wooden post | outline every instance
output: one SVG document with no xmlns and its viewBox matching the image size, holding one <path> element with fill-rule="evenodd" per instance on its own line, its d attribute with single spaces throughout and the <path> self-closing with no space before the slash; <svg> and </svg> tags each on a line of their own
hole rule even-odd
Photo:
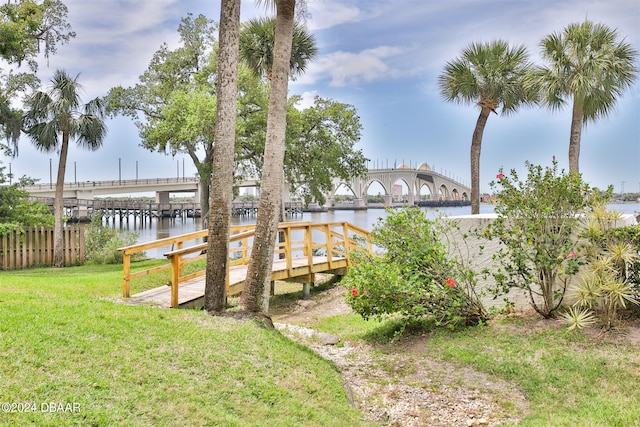
<svg viewBox="0 0 640 427">
<path fill-rule="evenodd" d="M 130 256 L 125 250 L 123 257 L 123 297 L 130 298 Z"/>
<path fill-rule="evenodd" d="M 171 295 L 171 308 L 175 308 L 178 307 L 178 289 L 180 274 L 180 256 L 172 256 L 172 265 L 171 272 L 172 270 Z"/>
<path fill-rule="evenodd" d="M 291 228 L 287 227 L 284 234 L 285 238 L 284 252 L 286 259 L 286 267 L 288 272 L 290 273 L 292 269 L 292 264 L 291 241 Z"/>
<path fill-rule="evenodd" d="M 307 262 L 309 266 L 310 271 L 313 271 L 313 245 L 312 226 L 308 225 L 305 229 L 304 234 L 304 254 L 307 258 Z"/>
<path fill-rule="evenodd" d="M 346 222 L 343 222 L 343 229 L 344 245 L 344 249 L 345 253 L 344 254 L 345 258 L 349 259 L 350 247 L 350 243 L 349 238 L 348 227 Z"/>
<path fill-rule="evenodd" d="M 310 288 L 311 284 L 309 282 L 305 282 L 304 284 L 303 282 L 303 299 L 308 299 L 310 295 Z"/>
</svg>

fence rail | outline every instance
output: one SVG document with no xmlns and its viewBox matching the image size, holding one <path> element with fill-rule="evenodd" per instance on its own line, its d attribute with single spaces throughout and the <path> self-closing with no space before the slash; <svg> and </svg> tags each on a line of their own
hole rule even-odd
<svg viewBox="0 0 640 427">
<path fill-rule="evenodd" d="M 6 235 L 0 236 L 0 269 L 5 270 L 26 268 L 36 266 L 52 265 L 53 260 L 53 227 L 25 227 L 21 230 L 13 231 Z M 85 260 L 84 227 L 80 226 L 64 227 L 63 232 L 64 260 L 65 265 L 81 264 Z"/>
</svg>

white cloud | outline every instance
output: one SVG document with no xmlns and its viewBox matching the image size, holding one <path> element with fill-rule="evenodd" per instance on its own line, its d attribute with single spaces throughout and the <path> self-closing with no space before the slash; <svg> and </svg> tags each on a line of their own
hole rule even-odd
<svg viewBox="0 0 640 427">
<path fill-rule="evenodd" d="M 295 105 L 297 109 L 302 110 L 303 110 L 310 107 L 314 105 L 314 98 L 319 95 L 318 91 L 313 90 L 315 91 L 307 91 L 303 92 L 299 101 Z"/>
<path fill-rule="evenodd" d="M 309 30 L 319 30 L 329 28 L 341 24 L 358 21 L 363 18 L 362 10 L 357 7 L 326 0 L 309 2 L 308 7 L 310 18 L 307 23 Z"/>
<path fill-rule="evenodd" d="M 395 68 L 391 65 L 397 57 L 403 54 L 405 48 L 390 46 L 380 46 L 355 53 L 342 51 L 338 51 L 322 56 L 317 60 L 310 64 L 308 72 L 297 81 L 302 84 L 311 84 L 326 77 L 330 78 L 330 85 L 339 87 L 348 85 L 353 86 L 365 82 L 370 82 L 384 78 L 395 77 L 401 74 L 401 70 Z"/>
</svg>

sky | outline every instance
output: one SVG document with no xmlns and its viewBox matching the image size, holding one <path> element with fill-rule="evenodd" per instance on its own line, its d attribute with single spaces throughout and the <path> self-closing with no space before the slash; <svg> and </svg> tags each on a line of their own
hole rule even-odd
<svg viewBox="0 0 640 427">
<path fill-rule="evenodd" d="M 479 112 L 478 107 L 446 103 L 439 94 L 437 80 L 447 61 L 454 60 L 469 43 L 503 39 L 514 45 L 525 45 L 535 63 L 540 64 L 539 43 L 542 38 L 569 25 L 587 19 L 615 28 L 623 39 L 640 51 L 640 1 L 630 0 L 307 0 L 307 28 L 315 37 L 319 53 L 304 75 L 289 84 L 290 95 L 301 95 L 305 101 L 316 95 L 355 106 L 364 130 L 357 146 L 370 161 L 370 167 L 406 163 L 413 167 L 427 162 L 434 170 L 470 185 L 470 143 Z M 41 61 L 39 76 L 45 85 L 57 68 L 79 76 L 79 82 L 84 86 L 83 101 L 105 95 L 112 86 L 134 86 L 157 50 L 166 42 L 171 49 L 178 46 L 177 24 L 189 13 L 219 21 L 219 1 L 209 0 L 65 0 L 69 10 L 68 19 L 77 36 L 46 61 Z M 525 108 L 510 116 L 490 115 L 484 132 L 480 164 L 481 190 L 487 193 L 500 168 L 525 174 L 525 161 L 548 167 L 555 155 L 560 168 L 568 169 L 568 151 L 571 110 L 554 111 L 535 107 Z M 616 192 L 640 192 L 640 80 L 620 98 L 612 114 L 596 123 L 589 123 L 582 133 L 580 169 L 586 182 L 603 189 L 612 184 Z M 102 148 L 92 153 L 71 146 L 67 163 L 66 182 L 100 180 L 193 176 L 196 170 L 186 156 L 150 152 L 141 147 L 138 131 L 131 119 L 121 117 L 107 120 L 108 134 Z M 6 168 L 10 162 L 13 176 L 27 175 L 47 184 L 56 175 L 57 155 L 36 151 L 27 138 L 21 138 L 18 158 L 0 158 Z M 253 0 L 242 0 L 241 21 L 274 13 Z"/>
</svg>

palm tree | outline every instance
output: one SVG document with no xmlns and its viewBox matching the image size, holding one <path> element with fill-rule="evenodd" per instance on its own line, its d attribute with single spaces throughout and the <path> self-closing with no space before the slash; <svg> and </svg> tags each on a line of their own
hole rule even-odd
<svg viewBox="0 0 640 427">
<path fill-rule="evenodd" d="M 478 214 L 480 199 L 479 171 L 482 136 L 490 112 L 497 113 L 496 109 L 501 109 L 501 114 L 506 116 L 516 111 L 521 105 L 533 103 L 535 99 L 535 91 L 528 91 L 524 85 L 525 78 L 531 67 L 525 46 L 511 48 L 506 41 L 498 40 L 487 43 L 473 43 L 463 50 L 461 56 L 446 64 L 443 72 L 439 77 L 439 86 L 441 95 L 446 101 L 481 107 L 472 138 L 470 159 L 471 167 L 471 192 L 472 214 Z"/>
<path fill-rule="evenodd" d="M 215 149 L 213 159 L 213 169 L 210 194 L 209 229 L 208 241 L 205 292 L 205 310 L 213 314 L 224 311 L 226 296 L 226 280 L 228 268 L 228 248 L 230 228 L 230 220 L 233 196 L 233 176 L 237 90 L 239 53 L 240 15 L 240 0 L 221 0 L 221 8 L 219 38 L 219 51 L 217 85 L 217 108 L 215 128 Z"/>
<path fill-rule="evenodd" d="M 64 266 L 63 227 L 62 219 L 63 203 L 63 190 L 67 156 L 70 140 L 74 138 L 78 146 L 92 150 L 100 148 L 106 135 L 106 127 L 104 121 L 104 108 L 100 98 L 96 98 L 86 104 L 81 104 L 79 93 L 82 87 L 77 81 L 79 75 L 72 79 L 65 71 L 57 70 L 52 78 L 49 90 L 45 92 L 39 91 L 30 96 L 26 103 L 27 111 L 24 118 L 24 128 L 26 133 L 38 149 L 48 152 L 59 150 L 59 160 L 55 191 L 54 208 L 54 247 L 53 266 L 58 267 Z"/>
<path fill-rule="evenodd" d="M 634 82 L 638 70 L 635 65 L 637 53 L 630 44 L 618 40 L 617 32 L 604 25 L 587 21 L 568 25 L 561 33 L 550 34 L 541 41 L 541 57 L 550 64 L 536 69 L 531 85 L 539 90 L 542 103 L 553 110 L 561 109 L 572 99 L 572 116 L 569 149 L 569 165 L 571 171 L 579 172 L 579 161 L 581 130 L 586 124 L 607 116 L 612 110 L 618 97 Z"/>
<path fill-rule="evenodd" d="M 262 174 L 261 189 L 252 255 L 248 267 L 246 283 L 241 296 L 240 306 L 246 313 L 260 313 L 260 296 L 263 290 L 269 287 L 272 267 L 275 238 L 277 230 L 284 179 L 283 175 L 288 85 L 293 35 L 294 29 L 296 0 L 276 0 L 276 19 L 271 80 L 263 170 Z M 264 314 L 268 316 L 268 299 L 265 299 Z"/>
<path fill-rule="evenodd" d="M 240 57 L 258 77 L 265 77 L 270 81 L 273 64 L 273 55 L 276 20 L 272 18 L 265 19 L 253 19 L 243 26 L 240 35 Z M 291 76 L 303 75 L 307 65 L 318 53 L 314 36 L 306 31 L 305 27 L 294 21 L 290 68 Z"/>
<path fill-rule="evenodd" d="M 274 18 L 250 20 L 242 29 L 240 35 L 240 56 L 243 61 L 257 78 L 265 78 L 270 82 L 273 64 L 273 57 L 276 21 Z M 314 36 L 306 31 L 305 27 L 297 22 L 294 22 L 290 63 L 290 75 L 292 79 L 304 73 L 308 63 L 318 54 Z M 281 200 L 280 221 L 284 220 L 284 200 Z M 279 240 L 284 239 L 284 233 L 280 233 Z M 267 300 L 265 300 L 263 306 L 264 312 L 266 307 Z M 284 253 L 279 255 L 284 258 Z M 269 297 L 265 293 L 265 298 Z"/>
</svg>

